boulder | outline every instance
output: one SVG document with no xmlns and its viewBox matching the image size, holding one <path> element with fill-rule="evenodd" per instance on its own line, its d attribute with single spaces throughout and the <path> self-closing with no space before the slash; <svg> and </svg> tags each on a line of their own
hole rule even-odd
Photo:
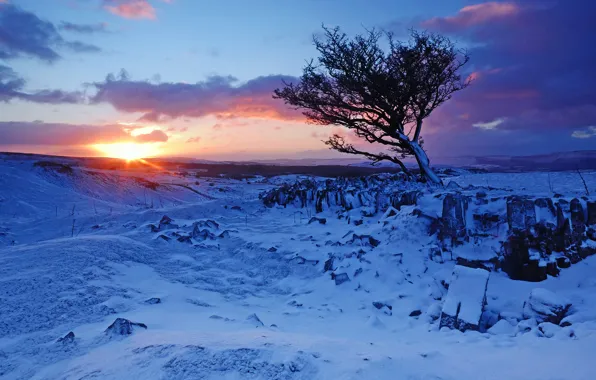
<svg viewBox="0 0 596 380">
<path fill-rule="evenodd" d="M 148 299 L 143 303 L 147 304 L 159 304 L 161 303 L 161 299 L 157 297 L 155 297 Z"/>
<path fill-rule="evenodd" d="M 71 331 L 63 337 L 58 339 L 57 342 L 58 343 L 66 344 L 70 344 L 74 342 L 75 340 L 75 336 L 74 332 Z"/>
<path fill-rule="evenodd" d="M 579 199 L 575 198 L 570 202 L 570 220 L 572 231 L 572 242 L 580 242 L 583 238 L 584 234 L 586 230 L 586 221 L 584 211 L 581 203 Z"/>
<path fill-rule="evenodd" d="M 459 242 L 460 239 L 466 235 L 466 214 L 468 206 L 468 198 L 460 194 L 447 194 L 443 201 L 443 205 L 442 209 L 440 234 L 439 238 L 444 241 L 449 240 L 452 245 Z"/>
<path fill-rule="evenodd" d="M 373 247 L 371 248 L 377 247 L 380 243 L 380 241 L 369 235 L 361 235 L 353 234 L 351 238 L 345 243 L 349 244 L 362 246 L 369 247 Z"/>
<path fill-rule="evenodd" d="M 528 299 L 524 304 L 523 309 L 524 318 L 529 319 L 534 319 L 539 323 L 548 322 L 559 325 L 565 316 L 567 316 L 570 311 L 572 305 L 570 301 L 546 289 L 541 288 L 537 288 L 532 290 Z"/>
<path fill-rule="evenodd" d="M 449 288 L 442 310 L 440 320 L 440 327 L 446 327 L 462 331 L 471 330 L 478 330 L 480 325 L 480 321 L 486 302 L 486 292 L 489 276 L 489 272 L 483 269 L 475 269 L 456 265 L 454 269 Z"/>
<path fill-rule="evenodd" d="M 308 224 L 314 223 L 317 222 L 322 225 L 326 224 L 326 218 L 313 217 L 309 220 Z"/>
<path fill-rule="evenodd" d="M 174 224 L 172 219 L 166 215 L 164 215 L 160 220 L 158 229 L 161 230 L 168 228 L 177 228 L 179 227 L 175 224 Z"/>
<path fill-rule="evenodd" d="M 590 225 L 596 225 L 596 201 L 592 202 L 588 201 L 587 204 L 587 224 Z"/>
<path fill-rule="evenodd" d="M 132 321 L 122 318 L 117 318 L 105 331 L 106 334 L 112 336 L 124 336 L 131 335 L 137 327 L 144 328 L 142 329 L 147 329 L 146 325 L 142 323 L 130 322 Z"/>
<path fill-rule="evenodd" d="M 210 240 L 214 240 L 217 238 L 216 237 L 212 232 L 205 228 L 206 229 L 202 229 L 197 225 L 195 225 L 192 232 L 191 233 L 192 238 L 198 241 Z"/>
<path fill-rule="evenodd" d="M 535 205 L 533 201 L 525 197 L 517 196 L 511 196 L 507 198 L 507 220 L 511 231 L 524 231 L 528 230 L 536 224 L 536 216 Z"/>
<path fill-rule="evenodd" d="M 342 273 L 338 274 L 332 273 L 332 279 L 334 280 L 336 285 L 340 285 L 346 282 L 350 281 L 350 279 L 347 273 Z"/>
<path fill-rule="evenodd" d="M 253 313 L 246 318 L 245 322 L 252 325 L 256 327 L 263 327 L 264 325 L 264 324 L 256 314 L 257 313 Z"/>
<path fill-rule="evenodd" d="M 395 193 L 390 196 L 390 203 L 393 208 L 400 210 L 402 206 L 416 205 L 418 198 L 421 193 L 415 190 L 413 191 L 408 191 Z"/>
<path fill-rule="evenodd" d="M 412 311 L 409 315 L 411 317 L 419 317 L 422 313 L 422 311 L 420 310 L 416 310 Z"/>
<path fill-rule="evenodd" d="M 333 270 L 333 266 L 334 258 L 332 257 L 325 261 L 324 266 L 324 272 L 331 271 Z"/>
</svg>

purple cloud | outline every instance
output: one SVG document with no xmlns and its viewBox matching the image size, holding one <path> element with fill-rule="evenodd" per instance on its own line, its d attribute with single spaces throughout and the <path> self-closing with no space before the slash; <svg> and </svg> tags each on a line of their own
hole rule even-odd
<svg viewBox="0 0 596 380">
<path fill-rule="evenodd" d="M 93 83 L 98 92 L 90 99 L 94 103 L 108 102 L 118 110 L 125 112 L 144 112 L 143 120 L 150 121 L 158 121 L 165 117 L 173 118 L 186 117 L 200 117 L 212 115 L 222 119 L 231 119 L 239 117 L 248 117 L 284 120 L 304 120 L 301 114 L 271 97 L 274 89 L 283 85 L 282 81 L 296 81 L 294 77 L 275 75 L 259 77 L 239 85 L 235 85 L 237 81 L 234 77 L 213 76 L 204 81 L 192 84 L 184 83 L 152 83 L 148 81 L 131 81 L 125 71 L 117 77 L 109 75 L 104 82 Z"/>
<path fill-rule="evenodd" d="M 24 79 L 19 76 L 16 72 L 9 67 L 0 65 L 0 102 L 8 102 L 13 99 L 18 99 L 38 103 L 54 104 L 67 103 L 73 104 L 76 103 L 82 103 L 84 99 L 82 92 L 70 92 L 59 90 L 42 90 L 30 92 L 25 92 L 24 89 L 26 83 Z"/>
<path fill-rule="evenodd" d="M 166 133 L 160 130 L 154 130 L 149 133 L 136 135 L 135 138 L 136 142 L 142 143 L 153 142 L 166 142 L 168 141 L 168 137 Z"/>
<path fill-rule="evenodd" d="M 585 131 L 596 123 L 596 77 L 594 70 L 596 63 L 596 24 L 592 19 L 596 11 L 596 2 L 572 0 L 544 3 L 520 1 L 504 3 L 491 2 L 464 7 L 454 16 L 435 18 L 422 22 L 422 26 L 454 37 L 469 44 L 474 83 L 455 97 L 429 119 L 429 126 L 433 131 L 426 136 L 429 143 L 434 139 L 442 142 L 446 136 L 456 133 L 463 139 L 494 139 L 498 134 L 500 142 L 513 142 L 522 130 L 525 142 L 542 145 L 542 149 L 557 150 L 559 145 L 586 146 L 579 138 L 587 140 L 593 135 L 574 131 Z M 507 131 L 516 131 L 507 136 Z"/>
<path fill-rule="evenodd" d="M 61 58 L 58 50 L 62 48 L 66 48 L 76 52 L 96 52 L 100 50 L 98 47 L 79 41 L 66 41 L 60 34 L 55 26 L 50 22 L 41 19 L 34 14 L 26 11 L 16 6 L 6 3 L 0 3 L 0 59 L 12 59 L 23 56 L 34 57 L 47 62 L 53 62 Z"/>
</svg>

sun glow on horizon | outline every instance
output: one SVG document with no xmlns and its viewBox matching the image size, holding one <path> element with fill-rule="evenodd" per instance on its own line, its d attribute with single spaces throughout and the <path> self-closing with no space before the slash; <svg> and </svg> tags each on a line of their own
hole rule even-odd
<svg viewBox="0 0 596 380">
<path fill-rule="evenodd" d="M 138 160 L 143 158 L 147 158 L 155 156 L 159 154 L 159 150 L 155 144 L 147 143 L 143 144 L 131 143 L 96 144 L 92 146 L 107 156 L 107 157 L 123 159 L 129 161 Z"/>
</svg>

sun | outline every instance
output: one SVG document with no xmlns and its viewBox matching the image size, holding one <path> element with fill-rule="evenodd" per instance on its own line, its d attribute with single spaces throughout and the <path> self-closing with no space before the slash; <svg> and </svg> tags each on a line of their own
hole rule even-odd
<svg viewBox="0 0 596 380">
<path fill-rule="evenodd" d="M 133 143 L 113 143 L 109 144 L 95 144 L 94 147 L 108 157 L 124 159 L 124 160 L 131 161 L 154 156 L 158 154 L 158 149 L 152 144 L 147 143 L 143 144 Z"/>
</svg>

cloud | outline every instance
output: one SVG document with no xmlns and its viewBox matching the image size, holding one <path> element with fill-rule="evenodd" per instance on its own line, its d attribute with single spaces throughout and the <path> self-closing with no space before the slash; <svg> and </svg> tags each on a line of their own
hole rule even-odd
<svg viewBox="0 0 596 380">
<path fill-rule="evenodd" d="M 491 130 L 494 129 L 504 122 L 505 120 L 504 118 L 500 118 L 494 120 L 490 122 L 482 123 L 476 123 L 472 125 L 474 127 L 487 130 Z"/>
<path fill-rule="evenodd" d="M 124 18 L 135 19 L 155 19 L 156 17 L 154 7 L 146 0 L 104 0 L 104 8 L 113 14 Z"/>
<path fill-rule="evenodd" d="M 84 102 L 84 95 L 80 92 L 71 92 L 59 90 L 41 90 L 29 92 L 23 91 L 27 82 L 9 67 L 0 64 L 0 102 L 8 102 L 14 99 L 18 99 L 38 103 L 54 104 L 67 103 L 72 104 Z"/>
<path fill-rule="evenodd" d="M 150 121 L 158 121 L 165 117 L 169 118 L 215 116 L 222 120 L 234 119 L 239 117 L 272 119 L 279 120 L 304 120 L 303 116 L 298 112 L 288 107 L 282 102 L 271 97 L 274 89 L 283 85 L 282 81 L 297 81 L 294 77 L 278 75 L 263 76 L 235 86 L 238 81 L 233 77 L 215 76 L 209 77 L 204 81 L 192 84 L 186 83 L 151 83 L 147 81 L 132 81 L 124 71 L 118 78 L 110 74 L 104 82 L 97 82 L 93 84 L 97 91 L 90 101 L 94 103 L 109 103 L 118 110 L 124 112 L 144 112 L 143 120 Z"/>
<path fill-rule="evenodd" d="M 34 14 L 26 11 L 14 5 L 0 3 L 0 59 L 8 60 L 24 56 L 33 57 L 48 62 L 54 62 L 61 58 L 58 52 L 61 48 L 65 48 L 78 52 L 96 52 L 101 50 L 97 47 L 80 41 L 67 41 L 60 34 L 55 26 L 50 22 L 41 19 Z"/>
<path fill-rule="evenodd" d="M 591 138 L 596 136 L 596 126 L 590 126 L 585 129 L 581 130 L 576 130 L 570 135 L 574 138 L 584 139 Z"/>
<path fill-rule="evenodd" d="M 556 150 L 559 144 L 578 143 L 578 139 L 569 137 L 575 131 L 579 131 L 587 125 L 596 125 L 596 77 L 593 69 L 596 65 L 596 51 L 588 47 L 596 46 L 596 26 L 592 15 L 596 13 L 596 2 L 573 1 L 529 2 L 485 3 L 463 8 L 455 16 L 431 19 L 420 23 L 431 30 L 446 34 L 469 46 L 471 77 L 475 78 L 471 86 L 455 96 L 432 114 L 423 133 L 427 141 L 444 138 L 444 134 L 488 138 L 480 129 L 495 129 L 526 134 L 527 144 L 540 144 L 543 150 Z"/>
<path fill-rule="evenodd" d="M 130 19 L 156 19 L 156 9 L 150 4 L 149 0 L 103 0 L 102 3 L 104 9 L 117 16 Z M 162 0 L 162 2 L 171 3 L 171 0 Z"/>
<path fill-rule="evenodd" d="M 422 26 L 430 28 L 437 28 L 451 31 L 484 23 L 490 21 L 508 17 L 516 14 L 520 12 L 520 8 L 516 3 L 506 2 L 488 2 L 486 3 L 467 6 L 462 8 L 455 16 L 445 17 L 438 17 L 422 22 Z"/>
<path fill-rule="evenodd" d="M 192 137 L 188 139 L 187 139 L 186 143 L 196 143 L 200 142 L 201 138 L 202 137 Z"/>
<path fill-rule="evenodd" d="M 97 144 L 102 143 L 129 142 L 147 143 L 152 142 L 164 142 L 168 140 L 167 135 L 163 132 L 159 130 L 154 130 L 147 134 L 131 135 L 131 131 L 142 126 L 135 126 L 115 124 L 97 125 L 79 125 L 63 123 L 21 122 L 8 121 L 10 122 L 0 122 L 0 141 L 2 145 L 48 145 L 67 146 Z"/>
<path fill-rule="evenodd" d="M 59 24 L 58 29 L 66 31 L 76 33 L 84 34 L 103 33 L 107 32 L 107 23 L 85 24 L 79 24 L 63 21 Z"/>
<path fill-rule="evenodd" d="M 168 137 L 166 133 L 160 130 L 156 129 L 146 134 L 139 134 L 135 136 L 136 143 L 137 142 L 141 143 L 154 142 L 166 142 L 168 141 Z"/>
</svg>

